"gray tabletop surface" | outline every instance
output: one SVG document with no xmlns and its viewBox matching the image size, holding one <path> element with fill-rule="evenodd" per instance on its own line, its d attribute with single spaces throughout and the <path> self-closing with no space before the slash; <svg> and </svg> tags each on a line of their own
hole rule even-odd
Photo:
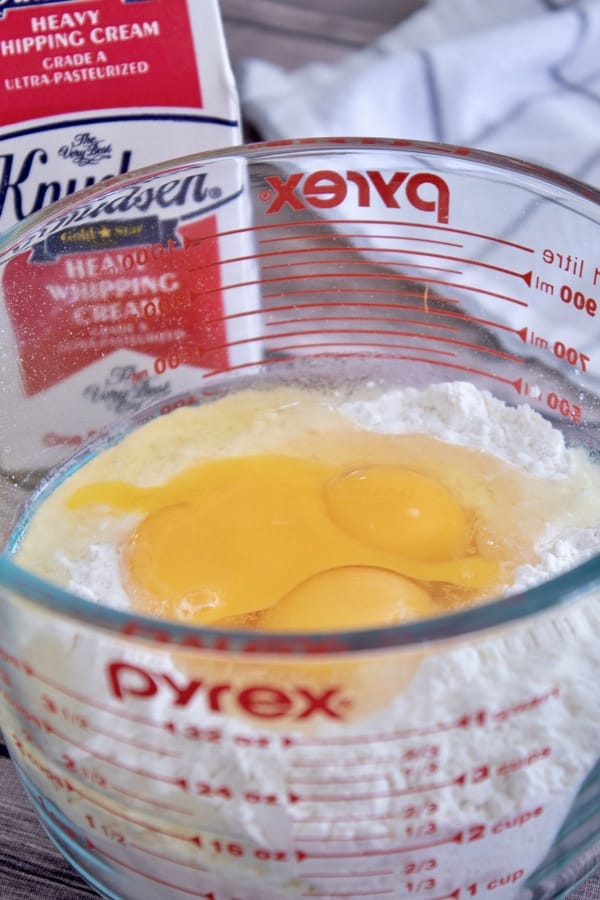
<svg viewBox="0 0 600 900">
<path fill-rule="evenodd" d="M 257 56 L 291 69 L 310 61 L 334 62 L 366 45 L 396 24 L 427 0 L 324 0 L 220 0 L 229 50 L 233 64 L 247 56 Z M 57 853 L 36 818 L 20 784 L 0 734 L 0 900 L 78 900 L 98 896 Z M 571 893 L 568 900 L 600 900 L 600 869 Z M 248 125 L 245 132 L 247 140 L 261 139 Z M 5 498 L 0 489 L 0 506 Z"/>
</svg>

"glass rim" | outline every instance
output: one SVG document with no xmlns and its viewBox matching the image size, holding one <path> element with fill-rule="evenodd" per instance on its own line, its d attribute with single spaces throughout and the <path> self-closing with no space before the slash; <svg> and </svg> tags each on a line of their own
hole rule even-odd
<svg viewBox="0 0 600 900">
<path fill-rule="evenodd" d="M 395 625 L 349 630 L 264 632 L 184 624 L 117 609 L 78 596 L 18 566 L 4 545 L 0 552 L 0 586 L 50 613 L 127 638 L 167 647 L 181 648 L 187 651 L 201 650 L 271 655 L 315 655 L 393 649 L 464 637 L 502 626 L 508 626 L 564 606 L 600 588 L 600 552 L 571 569 L 533 587 L 456 612 Z M 524 177 L 532 177 L 590 202 L 600 210 L 600 191 L 586 183 L 543 166 L 520 159 L 470 147 L 406 139 L 355 137 L 316 137 L 266 141 L 201 152 L 166 160 L 96 184 L 72 194 L 31 216 L 0 236 L 0 260 L 29 233 L 76 205 L 133 183 L 190 165 L 214 162 L 227 158 L 240 158 L 251 161 L 299 157 L 305 152 L 347 152 L 400 151 L 399 155 L 413 153 L 459 160 Z"/>
<path fill-rule="evenodd" d="M 313 153 L 336 151 L 342 152 L 383 151 L 397 152 L 401 155 L 413 153 L 471 162 L 482 167 L 487 166 L 523 177 L 532 176 L 587 200 L 600 207 L 600 190 L 583 181 L 548 167 L 519 158 L 473 147 L 446 143 L 399 138 L 352 136 L 333 136 L 280 139 L 229 146 L 176 157 L 136 169 L 81 189 L 30 215 L 0 235 L 0 263 L 5 252 L 28 232 L 33 231 L 43 222 L 49 221 L 82 202 L 95 198 L 124 186 L 197 163 L 208 163 L 230 158 L 241 158 L 254 161 L 281 158 L 293 158 L 309 151 Z"/>
<path fill-rule="evenodd" d="M 170 646 L 188 651 L 201 650 L 267 655 L 313 655 L 396 649 L 456 639 L 517 623 L 566 606 L 600 589 L 600 552 L 569 570 L 533 587 L 465 609 L 439 616 L 415 620 L 400 624 L 350 630 L 261 632 L 257 630 L 191 625 L 117 609 L 79 596 L 51 583 L 21 567 L 3 550 L 0 554 L 0 590 L 6 589 L 45 611 L 115 635 L 165 647 Z"/>
</svg>

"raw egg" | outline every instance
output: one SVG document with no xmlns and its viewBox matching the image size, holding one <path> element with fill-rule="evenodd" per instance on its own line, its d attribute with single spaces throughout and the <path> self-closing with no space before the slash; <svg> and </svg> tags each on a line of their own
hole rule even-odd
<svg viewBox="0 0 600 900">
<path fill-rule="evenodd" d="M 451 490 L 433 477 L 400 465 L 375 465 L 358 460 L 351 466 L 283 453 L 260 454 L 208 460 L 189 466 L 160 485 L 137 486 L 117 481 L 96 482 L 77 489 L 67 501 L 70 509 L 104 504 L 114 512 L 139 512 L 142 517 L 123 546 L 123 583 L 137 606 L 148 612 L 198 624 L 215 624 L 222 620 L 269 630 L 320 630 L 366 627 L 434 615 L 442 611 L 436 599 L 436 585 L 450 585 L 470 592 L 488 589 L 498 577 L 498 564 L 474 551 L 471 517 Z"/>
</svg>

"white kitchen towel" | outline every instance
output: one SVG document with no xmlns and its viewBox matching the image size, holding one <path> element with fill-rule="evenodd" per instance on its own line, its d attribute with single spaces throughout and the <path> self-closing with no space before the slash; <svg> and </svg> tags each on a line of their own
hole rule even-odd
<svg viewBox="0 0 600 900">
<path fill-rule="evenodd" d="M 393 137 L 470 146 L 522 159 L 558 171 L 600 188 L 600 0 L 431 0 L 427 5 L 369 46 L 335 64 L 311 64 L 290 72 L 263 60 L 249 58 L 236 70 L 243 112 L 265 139 L 338 136 Z M 535 234 L 538 247 L 557 248 L 576 257 L 587 246 L 587 269 L 598 263 L 597 254 L 589 242 L 589 228 L 584 220 L 562 228 L 560 236 L 533 204 L 522 205 L 518 197 L 497 205 L 497 233 L 525 243 Z M 595 322 L 590 326 L 565 303 L 555 301 L 530 305 L 527 322 L 518 308 L 503 310 L 508 327 L 527 325 L 532 334 L 556 336 L 589 358 L 588 375 L 600 380 L 600 363 Z M 487 290 L 503 290 L 501 270 L 490 266 L 482 276 Z M 527 353 L 547 361 L 548 349 L 528 346 Z M 465 295 L 464 304 L 478 314 L 478 301 Z M 569 377 L 578 380 L 579 369 L 569 369 Z M 551 277 L 542 265 L 542 280 Z"/>
<path fill-rule="evenodd" d="M 311 64 L 290 72 L 261 59 L 247 59 L 236 69 L 243 111 L 264 139 L 339 135 L 406 138 L 458 144 L 490 150 L 544 165 L 600 187 L 600 0 L 434 0 L 371 45 L 336 64 Z"/>
</svg>

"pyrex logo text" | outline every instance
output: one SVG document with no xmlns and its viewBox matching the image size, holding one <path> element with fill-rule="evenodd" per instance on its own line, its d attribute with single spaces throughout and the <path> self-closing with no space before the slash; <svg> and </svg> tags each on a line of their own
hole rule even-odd
<svg viewBox="0 0 600 900">
<path fill-rule="evenodd" d="M 241 687 L 226 681 L 212 682 L 204 679 L 188 677 L 170 672 L 153 671 L 121 661 L 114 661 L 107 665 L 107 677 L 110 690 L 113 696 L 123 701 L 133 697 L 142 700 L 165 699 L 174 707 L 185 708 L 194 700 L 201 698 L 205 709 L 211 712 L 224 714 L 241 713 L 263 720 L 285 719 L 304 720 L 319 715 L 329 719 L 342 719 L 350 705 L 338 686 L 314 687 L 302 685 L 276 686 L 264 683 L 248 684 Z"/>
<path fill-rule="evenodd" d="M 275 176 L 265 176 L 265 181 L 275 193 L 266 213 L 277 213 L 287 206 L 293 210 L 305 210 L 307 206 L 324 209 L 340 206 L 348 197 L 360 207 L 372 207 L 379 197 L 387 209 L 400 209 L 404 201 L 414 208 L 426 212 L 434 212 L 438 223 L 448 223 L 449 217 L 450 191 L 447 182 L 438 175 L 427 172 L 408 173 L 398 171 L 384 175 L 380 170 L 367 170 L 363 172 L 348 170 L 345 174 L 332 170 L 322 169 L 307 175 L 301 172 L 293 173 L 286 178 Z"/>
</svg>

